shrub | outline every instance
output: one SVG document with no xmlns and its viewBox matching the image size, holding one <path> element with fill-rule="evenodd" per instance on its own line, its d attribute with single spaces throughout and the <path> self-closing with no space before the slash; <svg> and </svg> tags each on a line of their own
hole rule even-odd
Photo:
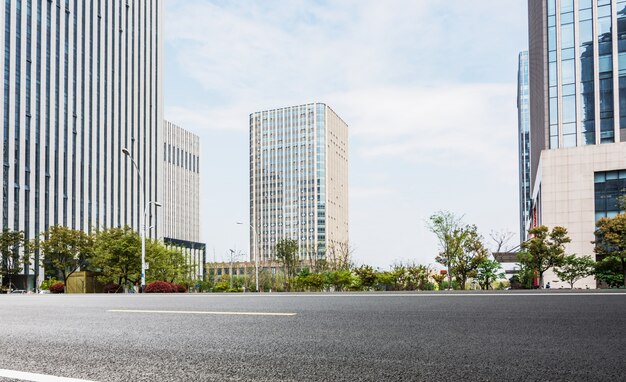
<svg viewBox="0 0 626 382">
<path fill-rule="evenodd" d="M 42 281 L 40 288 L 42 290 L 49 290 L 50 286 L 56 284 L 60 282 L 60 281 L 53 278 Z"/>
<path fill-rule="evenodd" d="M 170 283 L 163 281 L 154 281 L 146 286 L 145 291 L 145 293 L 172 293 L 177 292 L 175 291 Z"/>
<path fill-rule="evenodd" d="M 103 291 L 105 293 L 121 293 L 124 291 L 123 290 L 120 286 L 120 285 L 113 283 L 109 283 L 105 285 L 104 284 Z"/>
<path fill-rule="evenodd" d="M 56 294 L 63 293 L 64 293 L 65 286 L 63 282 L 58 282 L 49 286 L 50 293 Z"/>
<path fill-rule="evenodd" d="M 188 289 L 187 288 L 185 285 L 181 284 L 172 284 L 172 287 L 175 289 L 172 291 L 179 293 L 186 293 Z"/>
<path fill-rule="evenodd" d="M 213 289 L 214 292 L 224 292 L 228 290 L 229 289 L 229 285 L 226 283 L 220 282 L 216 284 Z"/>
</svg>

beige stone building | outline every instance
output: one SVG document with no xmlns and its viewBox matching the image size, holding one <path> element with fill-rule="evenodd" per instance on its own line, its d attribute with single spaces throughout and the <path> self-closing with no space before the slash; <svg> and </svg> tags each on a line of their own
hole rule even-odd
<svg viewBox="0 0 626 382">
<path fill-rule="evenodd" d="M 325 258 L 330 250 L 349 247 L 348 199 L 348 126 L 331 108 L 321 102 L 257 112 L 250 115 L 250 209 L 251 261 L 257 252 L 259 261 L 275 259 L 275 245 L 282 239 L 293 239 L 299 243 L 299 255 L 302 260 Z"/>
<path fill-rule="evenodd" d="M 198 136 L 168 121 L 164 121 L 163 128 L 163 195 L 161 203 L 163 205 L 162 224 L 160 236 L 167 245 L 178 248 L 184 252 L 189 263 L 193 267 L 191 277 L 195 279 L 202 279 L 204 274 L 204 265 L 206 261 L 206 246 L 200 239 L 200 149 Z"/>
</svg>

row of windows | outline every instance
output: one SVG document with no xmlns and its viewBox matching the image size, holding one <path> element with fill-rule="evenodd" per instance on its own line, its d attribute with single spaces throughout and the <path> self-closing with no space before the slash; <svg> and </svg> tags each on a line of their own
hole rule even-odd
<svg viewBox="0 0 626 382">
<path fill-rule="evenodd" d="M 620 199 L 626 195 L 626 170 L 618 171 L 596 172 L 594 182 L 595 210 L 595 218 L 597 220 L 603 217 L 612 217 L 623 211 L 624 201 Z"/>
<path fill-rule="evenodd" d="M 175 165 L 195 173 L 199 173 L 199 157 L 169 143 L 164 143 L 164 160 L 171 164 Z"/>
<path fill-rule="evenodd" d="M 609 143 L 614 141 L 613 78 L 612 65 L 613 59 L 612 42 L 611 0 L 599 0 L 596 17 L 599 63 L 598 71 L 600 82 L 594 85 L 593 38 L 594 30 L 592 1 L 579 1 L 578 24 L 575 28 L 574 7 L 574 0 L 564 0 L 560 2 L 559 16 L 560 20 L 560 37 L 559 43 L 561 63 L 557 74 L 557 65 L 556 0 L 548 0 L 548 56 L 549 90 L 550 149 L 559 147 L 558 135 L 563 134 L 563 147 L 576 146 L 577 111 L 579 108 L 582 119 L 579 123 L 582 135 L 582 144 L 595 144 L 595 105 L 594 86 L 599 90 L 600 120 L 600 143 Z M 575 86 L 577 69 L 580 69 L 580 105 L 576 105 Z M 575 40 L 575 29 L 578 29 L 579 38 L 580 60 L 576 61 L 574 56 Z M 625 9 L 623 1 L 618 3 L 618 9 Z M 558 77 L 561 81 L 561 88 L 557 90 Z M 558 100 L 561 96 L 560 111 Z M 564 129 L 559 133 L 559 126 Z M 618 15 L 624 12 L 618 11 Z M 626 71 L 626 59 L 624 62 Z M 577 62 L 580 68 L 576 68 Z"/>
</svg>

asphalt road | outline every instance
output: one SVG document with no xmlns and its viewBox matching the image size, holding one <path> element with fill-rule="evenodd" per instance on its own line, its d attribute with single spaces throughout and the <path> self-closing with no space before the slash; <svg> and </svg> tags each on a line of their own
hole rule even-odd
<svg viewBox="0 0 626 382">
<path fill-rule="evenodd" d="M 283 294 L 241 295 L 190 294 L 180 295 L 0 295 L 0 369 L 100 381 L 460 381 L 468 380 L 531 381 L 589 381 L 626 380 L 626 294 L 571 294 L 554 292 L 523 294 L 328 294 L 294 295 Z M 290 315 L 259 315 L 255 313 L 286 313 Z"/>
</svg>

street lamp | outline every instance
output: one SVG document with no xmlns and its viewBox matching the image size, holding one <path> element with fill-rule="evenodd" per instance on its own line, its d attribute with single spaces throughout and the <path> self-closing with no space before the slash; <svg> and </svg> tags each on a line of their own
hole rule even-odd
<svg viewBox="0 0 626 382">
<path fill-rule="evenodd" d="M 139 167 L 132 156 L 127 148 L 123 148 L 122 152 L 125 156 L 129 157 L 138 174 L 139 181 L 141 185 L 142 189 L 140 205 L 144 205 L 141 224 L 141 239 L 142 243 L 141 262 L 141 284 L 140 291 L 143 292 L 145 288 L 146 280 L 145 276 L 146 266 L 145 258 L 146 236 L 146 217 L 149 205 L 153 203 L 156 207 L 160 207 L 163 205 L 161 203 L 153 201 L 145 202 L 146 198 L 145 191 L 145 186 L 142 181 L 142 177 L 141 172 Z"/>
<path fill-rule="evenodd" d="M 259 292 L 259 288 L 258 267 L 258 256 L 256 248 L 256 239 L 257 235 L 255 227 L 251 224 L 250 225 L 251 230 L 252 228 L 253 236 L 253 248 L 255 263 L 255 281 L 256 291 Z M 245 223 L 239 222 L 235 224 L 242 225 Z"/>
</svg>

